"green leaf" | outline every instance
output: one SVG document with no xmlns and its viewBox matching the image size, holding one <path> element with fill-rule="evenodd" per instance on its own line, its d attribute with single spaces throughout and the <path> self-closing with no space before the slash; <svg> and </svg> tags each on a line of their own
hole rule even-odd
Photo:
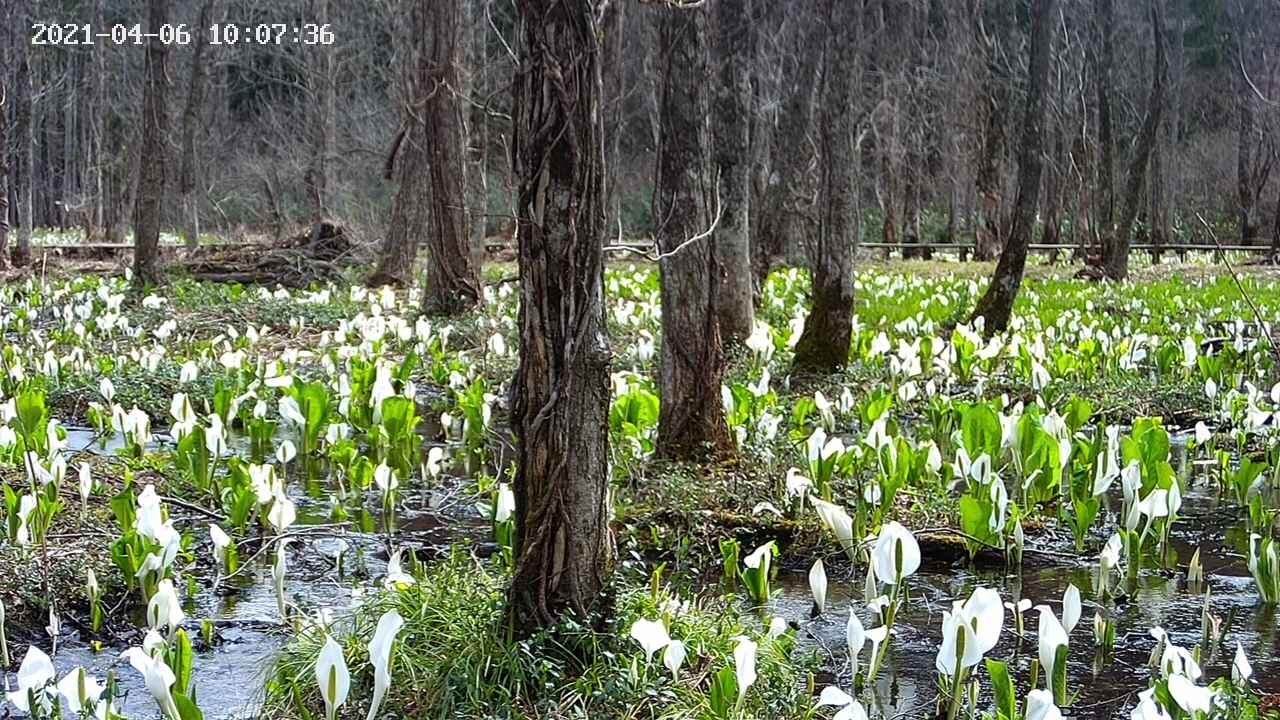
<svg viewBox="0 0 1280 720">
<path fill-rule="evenodd" d="M 180 720 L 203 720 L 203 714 L 192 699 L 181 693 L 174 693 L 173 698 L 179 714 Z"/>
<path fill-rule="evenodd" d="M 997 716 L 1000 720 L 1014 720 L 1018 719 L 1017 702 L 1017 696 L 1006 663 L 988 658 L 985 662 L 991 681 L 993 692 L 995 696 Z"/>
</svg>

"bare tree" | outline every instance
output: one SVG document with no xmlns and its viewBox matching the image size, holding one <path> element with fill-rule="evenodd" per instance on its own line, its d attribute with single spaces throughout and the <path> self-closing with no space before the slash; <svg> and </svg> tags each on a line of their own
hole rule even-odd
<svg viewBox="0 0 1280 720">
<path fill-rule="evenodd" d="M 714 45 L 717 75 L 713 112 L 714 150 L 714 166 L 719 179 L 723 214 L 714 236 L 716 247 L 716 308 L 722 340 L 727 345 L 741 343 L 752 333 L 754 318 L 752 285 L 743 279 L 750 277 L 751 214 L 750 117 L 752 90 L 749 69 L 753 27 L 751 0 L 716 0 L 713 5 Z"/>
<path fill-rule="evenodd" d="M 133 283 L 139 287 L 161 283 L 159 239 L 161 218 L 166 190 L 166 168 L 167 98 L 168 94 L 166 69 L 168 48 L 160 39 L 160 27 L 168 23 L 169 0 L 148 0 L 148 26 L 151 37 L 147 45 L 144 78 L 144 97 L 142 109 L 142 131 L 138 148 L 139 176 L 133 223 L 134 229 L 134 254 Z"/>
<path fill-rule="evenodd" d="M 1115 232 L 1115 196 L 1114 187 L 1115 143 L 1111 108 L 1112 82 L 1114 63 L 1114 35 L 1115 29 L 1114 0 L 1094 0 L 1094 14 L 1097 36 L 1094 70 L 1097 96 L 1097 143 L 1098 147 L 1096 216 L 1097 231 L 1104 253 L 1112 245 Z"/>
<path fill-rule="evenodd" d="M 1001 236 L 1003 199 L 1003 167 L 1006 154 L 1008 116 L 1012 113 L 1010 60 L 1008 56 L 1016 12 L 1012 0 L 994 0 L 976 4 L 975 20 L 979 23 L 978 30 L 984 61 L 984 89 L 980 99 L 981 143 L 976 175 L 976 185 L 980 214 L 975 241 L 975 257 L 986 261 L 999 253 L 1006 238 Z"/>
<path fill-rule="evenodd" d="M 974 310 L 973 319 L 983 318 L 985 333 L 1001 332 L 1007 328 L 1014 303 L 1022 281 L 1026 258 L 1033 231 L 1042 175 L 1044 135 L 1050 64 L 1056 21 L 1056 0 L 1033 0 L 1031 15 L 1031 32 L 1028 93 L 1018 153 L 1018 184 L 1010 230 L 990 284 Z"/>
<path fill-rule="evenodd" d="M 690 459 L 731 454 L 732 446 L 720 399 L 720 385 L 725 361 L 717 316 L 716 243 L 710 238 L 723 205 L 711 169 L 708 87 L 707 9 L 701 5 L 688 7 L 672 4 L 664 10 L 660 28 L 661 76 L 660 137 L 653 205 L 657 227 L 656 239 L 660 256 L 662 332 L 660 385 L 663 401 L 660 408 L 657 453 L 663 458 Z"/>
<path fill-rule="evenodd" d="M 9 214 L 9 151 L 8 117 L 10 84 L 8 70 L 7 48 L 0 48 L 0 269 L 8 268 Z"/>
<path fill-rule="evenodd" d="M 847 363 L 851 339 L 853 306 L 853 246 L 857 235 L 856 198 L 857 156 L 854 96 L 858 73 L 858 29 L 861 24 L 861 1 L 827 0 L 825 9 L 828 32 L 825 54 L 827 58 L 821 106 L 821 155 L 820 159 L 819 232 L 812 265 L 813 302 L 795 351 L 793 369 L 811 372 L 836 372 Z"/>
<path fill-rule="evenodd" d="M 196 142 L 196 135 L 203 109 L 207 74 L 206 59 L 209 27 L 215 15 L 217 0 L 204 0 L 200 7 L 197 25 L 199 32 L 195 33 L 187 98 L 182 118 L 181 161 L 178 187 L 185 226 L 184 231 L 186 248 L 191 251 L 198 246 L 199 224 L 198 200 L 194 196 L 198 172 Z"/>
<path fill-rule="evenodd" d="M 517 0 L 519 68 L 515 79 L 514 162 L 519 185 L 517 205 L 520 278 L 520 363 L 512 388 L 512 427 L 517 440 L 518 463 L 514 489 L 517 521 L 516 562 L 509 593 L 510 620 L 518 635 L 526 636 L 571 614 L 582 621 L 597 602 L 613 563 L 614 547 L 608 523 L 608 463 L 609 354 L 604 335 L 603 270 L 606 207 L 603 128 L 599 108 L 603 97 L 595 0 Z"/>
</svg>

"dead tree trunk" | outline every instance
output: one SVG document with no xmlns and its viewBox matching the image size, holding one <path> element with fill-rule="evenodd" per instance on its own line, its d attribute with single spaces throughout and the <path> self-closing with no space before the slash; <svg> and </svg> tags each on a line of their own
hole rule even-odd
<svg viewBox="0 0 1280 720">
<path fill-rule="evenodd" d="M 973 319 L 983 318 L 985 333 L 1003 332 L 1008 326 L 1014 301 L 1021 285 L 1028 249 L 1033 232 L 1044 161 L 1043 152 L 1049 67 L 1054 39 L 1057 0 L 1033 0 L 1031 15 L 1031 32 L 1028 92 L 1022 133 L 1018 153 L 1018 186 L 1010 228 L 991 283 L 974 310 Z"/>
<path fill-rule="evenodd" d="M 854 95 L 858 74 L 858 32 L 861 3 L 848 0 L 826 0 L 829 34 L 825 52 L 827 59 L 821 105 L 821 142 L 819 207 L 820 211 L 819 231 L 812 264 L 813 302 L 794 352 L 793 371 L 829 373 L 842 369 L 847 363 L 851 339 L 853 307 L 853 244 L 857 235 L 856 198 L 856 165 Z"/>
<path fill-rule="evenodd" d="M 145 63 L 142 129 L 138 151 L 139 165 L 139 178 L 134 213 L 134 256 L 133 283 L 138 287 L 159 284 L 161 280 L 159 239 L 161 219 L 166 188 L 166 165 L 165 140 L 167 132 L 167 77 L 166 68 L 168 48 L 159 38 L 160 27 L 168 22 L 169 0 L 149 0 L 148 18 L 150 39 L 147 46 Z"/>
<path fill-rule="evenodd" d="M 214 17 L 216 0 L 204 0 L 200 9 L 197 26 L 201 32 L 195 33 L 188 93 L 182 118 L 181 163 L 178 187 L 184 223 L 185 246 L 188 251 L 193 250 L 198 246 L 199 223 L 198 202 L 194 194 L 197 183 L 196 135 L 203 106 L 207 72 L 205 58 L 207 51 L 207 30 Z"/>
<path fill-rule="evenodd" d="M 1131 240 L 1149 164 L 1161 121 L 1164 99 L 1165 60 L 1163 30 L 1158 0 L 1150 0 L 1150 13 L 1155 45 L 1152 86 L 1145 118 L 1137 139 L 1129 168 L 1121 217 L 1110 242 L 1104 245 L 1103 268 L 1105 276 L 1113 280 L 1121 280 L 1127 277 Z"/>
<path fill-rule="evenodd" d="M 436 315 L 453 315 L 474 306 L 480 301 L 480 281 L 470 243 L 466 196 L 465 135 L 462 121 L 463 99 L 458 92 L 461 73 L 461 0 L 429 0 L 420 31 L 429 46 L 421 58 L 426 63 L 427 91 L 423 110 L 428 169 L 431 185 L 430 231 L 426 235 L 428 251 L 427 277 L 423 300 L 423 312 Z"/>
<path fill-rule="evenodd" d="M 720 388 L 724 357 L 717 317 L 716 244 L 712 236 L 717 212 L 724 208 L 711 173 L 707 79 L 708 52 L 706 7 L 666 8 L 661 21 L 661 80 L 660 137 L 653 205 L 657 226 L 656 238 L 660 259 L 662 334 L 660 372 L 661 398 L 657 451 L 660 457 L 689 460 L 732 453 L 732 444 L 721 406 Z"/>
<path fill-rule="evenodd" d="M 606 210 L 603 126 L 599 112 L 602 90 L 595 1 L 589 0 L 518 0 L 519 62 L 514 91 L 514 161 L 518 184 L 518 237 L 520 278 L 520 363 L 512 388 L 512 427 L 517 440 L 518 462 L 514 488 L 517 521 L 516 562 L 509 593 L 510 622 L 518 636 L 525 637 L 569 614 L 584 622 L 600 597 L 614 562 L 614 547 L 608 523 L 608 467 L 609 352 L 604 336 L 603 268 Z"/>
<path fill-rule="evenodd" d="M 751 211 L 750 116 L 752 93 L 749 69 L 752 31 L 750 0 L 717 0 L 714 4 L 714 54 L 718 64 L 713 114 L 715 172 L 719 180 L 723 213 L 715 234 L 717 316 L 719 321 L 722 341 L 727 345 L 740 344 L 752 333 L 754 318 L 752 285 L 744 280 L 750 276 Z"/>
</svg>

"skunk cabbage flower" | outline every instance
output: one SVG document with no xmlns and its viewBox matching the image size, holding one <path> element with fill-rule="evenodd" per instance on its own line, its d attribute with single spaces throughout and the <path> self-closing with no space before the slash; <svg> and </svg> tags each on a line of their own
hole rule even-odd
<svg viewBox="0 0 1280 720">
<path fill-rule="evenodd" d="M 646 663 L 650 662 L 654 653 L 668 645 L 671 641 L 665 625 L 660 621 L 654 621 L 642 618 L 635 621 L 632 625 L 629 632 L 630 637 L 640 644 L 646 655 Z"/>
<path fill-rule="evenodd" d="M 810 571 L 808 576 L 810 588 L 814 599 L 815 605 L 819 614 L 825 612 L 825 608 L 828 585 L 828 580 L 822 560 L 818 558 L 815 562 Z"/>
<path fill-rule="evenodd" d="M 1081 617 L 1082 609 L 1080 593 L 1074 584 L 1069 584 L 1063 596 L 1063 601 L 1062 622 L 1064 629 L 1069 636 Z"/>
<path fill-rule="evenodd" d="M 47 692 L 46 688 L 56 677 L 56 672 L 49 656 L 35 646 L 30 646 L 20 666 L 17 676 L 17 689 L 7 695 L 8 700 L 21 711 L 30 714 L 35 714 L 29 704 L 30 693 L 34 692 L 37 700 Z"/>
<path fill-rule="evenodd" d="M 122 657 L 128 659 L 132 667 L 143 677 L 145 685 L 167 720 L 179 720 L 180 716 L 171 692 L 171 688 L 177 678 L 161 655 L 153 656 L 146 651 L 144 641 L 144 648 L 132 648 L 122 653 Z"/>
<path fill-rule="evenodd" d="M 677 640 L 672 640 L 667 645 L 665 649 L 663 659 L 665 667 L 672 673 L 673 678 L 677 678 L 681 667 L 686 659 L 687 651 L 685 644 Z"/>
<path fill-rule="evenodd" d="M 381 615 L 373 637 L 368 646 L 371 663 L 375 671 L 375 685 L 367 720 L 374 720 L 390 683 L 390 659 L 392 647 L 395 637 L 405 623 L 397 611 L 393 609 Z"/>
<path fill-rule="evenodd" d="M 738 696 L 737 704 L 740 708 L 749 689 L 757 679 L 756 668 L 756 655 L 758 647 L 755 642 L 745 637 L 739 637 L 734 650 L 735 672 L 738 688 Z"/>
<path fill-rule="evenodd" d="M 1045 674 L 1046 690 L 1051 688 L 1057 652 L 1058 648 L 1069 644 L 1067 632 L 1057 617 L 1053 613 L 1052 608 L 1046 605 L 1041 605 L 1036 607 L 1040 614 L 1038 626 L 1038 654 L 1041 666 Z"/>
<path fill-rule="evenodd" d="M 867 713 L 861 703 L 836 686 L 827 686 L 821 693 L 815 707 L 830 706 L 840 708 L 832 720 L 867 720 Z"/>
<path fill-rule="evenodd" d="M 1232 665 L 1232 680 L 1237 685 L 1243 687 L 1247 685 L 1253 673 L 1252 667 L 1244 653 L 1242 645 L 1237 640 L 1237 648 Z"/>
<path fill-rule="evenodd" d="M 1063 716 L 1060 710 L 1054 702 L 1051 692 L 1041 689 L 1034 689 L 1029 692 L 1026 699 L 1027 704 L 1026 709 L 1025 720 L 1062 720 Z"/>
<path fill-rule="evenodd" d="M 943 642 L 936 657 L 935 668 L 946 677 L 956 676 L 958 659 L 961 668 L 969 668 L 976 664 L 998 643 L 1003 625 L 1003 607 L 999 594 L 996 590 L 978 587 L 966 602 L 954 601 L 952 610 L 943 612 Z"/>
<path fill-rule="evenodd" d="M 883 526 L 872 551 L 871 563 L 875 568 L 876 576 L 882 581 L 888 584 L 894 584 L 912 575 L 918 570 L 921 560 L 919 545 L 911 532 L 894 520 Z"/>
<path fill-rule="evenodd" d="M 315 669 L 315 676 L 326 706 L 326 720 L 335 720 L 339 710 L 346 700 L 350 686 L 350 674 L 344 658 L 342 648 L 332 637 L 328 637 L 316 662 Z"/>
</svg>

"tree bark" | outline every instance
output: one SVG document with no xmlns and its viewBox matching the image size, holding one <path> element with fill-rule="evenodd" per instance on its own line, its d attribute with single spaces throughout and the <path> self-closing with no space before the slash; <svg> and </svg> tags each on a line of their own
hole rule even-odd
<svg viewBox="0 0 1280 720">
<path fill-rule="evenodd" d="M 17 268 L 29 264 L 31 257 L 31 242 L 34 220 L 33 189 L 33 173 L 34 161 L 33 152 L 34 138 L 32 124 L 32 86 L 29 43 L 24 35 L 31 24 L 30 3 L 19 0 L 15 3 L 17 10 L 18 25 L 11 30 L 14 34 L 15 57 L 14 88 L 14 133 L 16 141 L 16 169 L 14 180 L 16 199 L 17 242 L 11 252 L 11 262 Z"/>
<path fill-rule="evenodd" d="M 728 346 L 743 343 L 753 330 L 754 314 L 752 284 L 744 280 L 750 277 L 751 210 L 750 115 L 752 100 L 749 52 L 753 44 L 749 38 L 754 29 L 751 20 L 750 0 L 716 0 L 713 6 L 715 39 L 714 49 L 717 65 L 716 90 L 713 109 L 714 159 L 715 171 L 719 181 L 723 213 L 714 237 L 716 248 L 716 310 L 723 342 Z"/>
<path fill-rule="evenodd" d="M 986 14 L 985 24 L 993 28 L 984 48 L 985 88 L 982 99 L 981 150 L 976 173 L 976 189 L 980 216 L 975 237 L 974 257 L 978 260 L 989 260 L 997 255 L 1006 239 L 1002 235 L 1003 182 L 1002 176 L 1007 140 L 1007 118 L 1011 113 L 1011 79 L 1007 70 L 1008 61 L 1003 57 L 1010 49 L 1010 31 L 1017 20 L 1015 10 L 1009 0 L 997 0 L 991 3 L 981 3 L 979 13 Z"/>
<path fill-rule="evenodd" d="M 517 519 L 516 562 L 509 593 L 510 623 L 518 637 L 527 636 L 569 614 L 584 622 L 600 600 L 614 561 L 614 546 L 608 522 L 608 466 L 609 352 L 604 336 L 603 271 L 606 206 L 599 33 L 595 23 L 596 3 L 591 0 L 517 0 L 519 65 L 514 88 L 514 161 L 518 184 L 518 234 L 520 278 L 520 363 L 512 388 L 512 427 L 517 440 L 518 465 L 514 486 Z"/>
<path fill-rule="evenodd" d="M 793 371 L 827 373 L 839 371 L 847 363 L 851 339 L 853 306 L 853 245 L 857 234 L 856 199 L 857 155 L 855 145 L 854 95 L 858 74 L 858 31 L 862 3 L 849 0 L 826 0 L 829 34 L 826 51 L 827 61 L 821 107 L 820 210 L 819 233 L 813 256 L 813 303 L 795 350 Z"/>
<path fill-rule="evenodd" d="M 985 333 L 1002 332 L 1008 327 L 1014 301 L 1020 288 L 1034 225 L 1044 161 L 1043 150 L 1049 65 L 1054 41 L 1057 0 L 1032 0 L 1029 84 L 1022 134 L 1018 152 L 1018 186 L 1010 228 L 991 283 L 974 310 L 973 319 L 983 318 Z"/>
<path fill-rule="evenodd" d="M 179 191 L 184 221 L 185 246 L 187 250 L 194 250 L 198 245 L 199 224 L 198 201 L 194 196 L 197 183 L 196 135 L 203 106 L 207 71 L 205 61 L 207 50 L 208 29 L 214 16 L 216 0 L 204 0 L 200 8 L 197 23 L 200 32 L 195 33 L 189 85 L 182 121 L 182 155 L 179 180 Z"/>
<path fill-rule="evenodd" d="M 428 234 L 430 225 L 430 212 L 425 125 L 412 115 L 406 119 L 407 126 L 402 137 L 398 141 L 392 168 L 392 176 L 397 180 L 397 188 L 392 204 L 390 221 L 382 244 L 376 269 L 366 282 L 373 287 L 388 285 L 405 288 L 411 284 L 420 239 Z"/>
<path fill-rule="evenodd" d="M 1095 60 L 1095 72 L 1097 96 L 1098 145 L 1099 157 L 1097 168 L 1097 195 L 1095 215 L 1097 230 L 1104 252 L 1111 246 L 1115 232 L 1114 154 L 1115 145 L 1111 113 L 1111 81 L 1114 64 L 1114 0 L 1095 0 L 1094 5 L 1096 30 L 1098 38 Z"/>
<path fill-rule="evenodd" d="M 463 99 L 459 94 L 462 51 L 461 17 L 463 0 L 425 0 L 426 8 L 419 34 L 429 46 L 422 56 L 426 81 L 425 107 L 421 110 L 425 123 L 425 141 L 431 188 L 430 230 L 427 234 L 428 260 L 422 310 L 431 315 L 454 315 L 474 306 L 480 301 L 480 279 L 470 244 L 466 192 L 465 132 L 462 120 Z"/>
<path fill-rule="evenodd" d="M 733 450 L 721 403 L 720 386 L 725 361 L 717 316 L 716 242 L 708 234 L 716 221 L 715 182 L 712 178 L 709 135 L 707 13 L 704 5 L 693 8 L 668 8 L 661 20 L 661 127 L 653 205 L 657 226 L 656 243 L 660 254 L 662 340 L 660 366 L 661 399 L 657 447 L 659 457 L 681 460 L 728 456 Z"/>
<path fill-rule="evenodd" d="M 754 243 L 751 252 L 756 288 L 761 287 L 773 268 L 786 263 L 813 200 L 808 173 L 813 161 L 811 131 L 814 108 L 814 97 L 821 57 L 813 48 L 822 46 L 825 29 L 822 23 L 814 21 L 807 24 L 798 47 L 798 64 L 793 77 L 784 75 L 782 85 L 783 108 L 772 142 L 770 167 L 774 170 L 767 183 L 760 225 L 753 234 Z"/>
<path fill-rule="evenodd" d="M 608 211 L 606 233 L 613 238 L 622 234 L 622 194 L 619 183 L 621 156 L 621 138 L 624 131 L 626 94 L 625 81 L 626 9 L 627 3 L 614 0 L 607 7 L 604 21 L 603 62 L 604 113 L 606 153 L 606 190 Z"/>
<path fill-rule="evenodd" d="M 1105 276 L 1113 280 L 1121 280 L 1127 277 L 1131 241 L 1134 225 L 1136 221 L 1150 158 L 1154 147 L 1163 112 L 1165 67 L 1164 36 L 1158 0 L 1150 0 L 1150 12 L 1155 48 L 1151 89 L 1146 115 L 1135 144 L 1134 153 L 1129 166 L 1121 217 L 1110 242 L 1104 246 L 1103 268 Z"/>
<path fill-rule="evenodd" d="M 8 113 L 12 87 L 10 78 L 7 47 L 0 50 L 0 270 L 8 268 L 8 248 L 10 224 L 9 203 L 9 183 L 10 173 L 9 152 Z"/>
<path fill-rule="evenodd" d="M 139 178 L 134 214 L 134 256 L 133 283 L 137 288 L 161 283 L 159 240 L 161 217 L 166 189 L 166 180 L 167 86 L 166 68 L 168 48 L 159 38 L 159 28 L 168 22 L 169 0 L 148 0 L 148 33 L 153 35 L 148 42 L 145 59 L 142 131 L 139 146 Z"/>
</svg>

